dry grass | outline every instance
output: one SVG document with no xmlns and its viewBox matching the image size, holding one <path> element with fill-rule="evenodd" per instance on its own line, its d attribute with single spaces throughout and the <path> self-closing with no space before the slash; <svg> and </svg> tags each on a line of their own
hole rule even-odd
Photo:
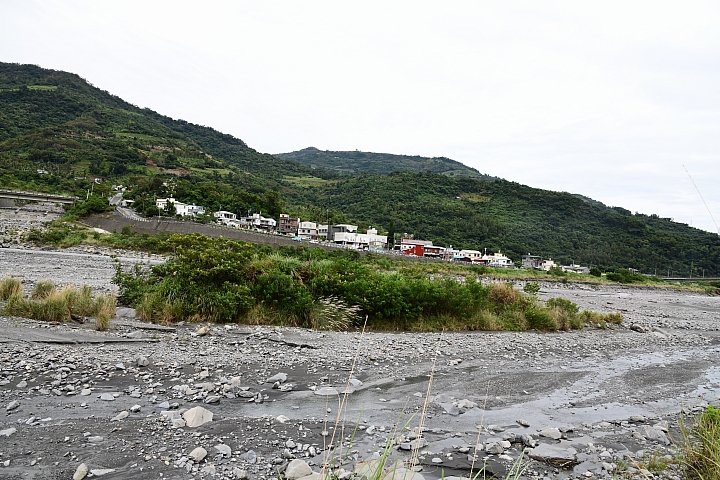
<svg viewBox="0 0 720 480">
<path fill-rule="evenodd" d="M 48 297 L 55 292 L 56 288 L 54 282 L 47 280 L 49 281 L 38 281 L 35 286 L 31 295 L 31 298 L 34 300 L 44 299 Z"/>
<path fill-rule="evenodd" d="M 78 289 L 72 286 L 57 290 L 52 282 L 42 281 L 37 283 L 30 298 L 22 296 L 22 286 L 19 281 L 9 282 L 7 278 L 2 285 L 6 292 L 13 292 L 8 298 L 3 310 L 5 314 L 45 321 L 56 322 L 67 322 L 78 317 L 95 317 L 97 330 L 104 330 L 108 328 L 110 320 L 115 315 L 116 299 L 111 295 L 102 295 L 93 299 L 91 287 L 85 286 Z"/>
<path fill-rule="evenodd" d="M 110 322 L 110 319 L 114 317 L 116 308 L 116 298 L 112 295 L 100 295 L 95 302 L 95 306 L 96 330 L 107 330 Z"/>
<path fill-rule="evenodd" d="M 14 296 L 21 296 L 23 292 L 22 285 L 20 280 L 12 277 L 7 277 L 4 279 L 0 280 L 0 300 L 5 301 L 9 299 Z"/>
</svg>

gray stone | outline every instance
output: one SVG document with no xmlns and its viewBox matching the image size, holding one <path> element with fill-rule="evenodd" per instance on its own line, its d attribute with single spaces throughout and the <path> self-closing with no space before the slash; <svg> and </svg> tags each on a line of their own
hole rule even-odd
<svg viewBox="0 0 720 480">
<path fill-rule="evenodd" d="M 249 479 L 249 475 L 247 471 L 236 467 L 234 467 L 232 473 L 235 480 L 247 480 Z"/>
<path fill-rule="evenodd" d="M 315 395 L 324 396 L 335 396 L 339 395 L 339 393 L 337 389 L 333 387 L 322 387 L 314 391 Z"/>
<path fill-rule="evenodd" d="M 88 472 L 88 468 L 86 464 L 82 463 L 77 467 L 77 468 L 73 476 L 73 480 L 83 480 L 86 476 Z"/>
<path fill-rule="evenodd" d="M 16 409 L 20 406 L 20 402 L 17 400 L 15 400 L 11 402 L 6 406 L 6 411 L 11 411 Z"/>
<path fill-rule="evenodd" d="M 322 478 L 321 477 L 320 473 L 314 472 L 309 475 L 302 477 L 299 479 L 297 480 L 319 480 Z"/>
<path fill-rule="evenodd" d="M 529 427 L 530 425 L 530 424 L 527 420 L 521 419 L 516 420 L 516 422 L 520 425 L 524 427 Z"/>
<path fill-rule="evenodd" d="M 310 475 L 313 473 L 310 467 L 305 461 L 296 459 L 289 462 L 289 463 L 285 471 L 285 478 L 288 480 L 296 480 L 303 477 Z"/>
<path fill-rule="evenodd" d="M 21 380 L 16 386 L 16 388 L 21 389 L 22 389 L 26 388 L 28 384 L 27 383 L 25 380 Z"/>
<path fill-rule="evenodd" d="M 130 412 L 136 413 L 140 411 L 141 407 L 142 406 L 135 404 L 137 405 L 133 405 L 130 409 Z"/>
<path fill-rule="evenodd" d="M 536 460 L 546 462 L 556 466 L 567 467 L 577 463 L 576 450 L 572 448 L 563 448 L 562 446 L 556 445 L 541 444 L 528 452 L 530 457 Z"/>
<path fill-rule="evenodd" d="M 504 451 L 504 449 L 500 442 L 493 442 L 486 445 L 485 448 L 486 453 L 491 454 L 502 454 Z"/>
<path fill-rule="evenodd" d="M 644 425 L 639 428 L 639 433 L 647 439 L 654 440 L 662 443 L 666 445 L 670 445 L 670 440 L 664 432 L 658 428 L 651 427 L 651 426 Z"/>
<path fill-rule="evenodd" d="M 194 428 L 202 425 L 209 422 L 213 420 L 213 413 L 203 407 L 197 406 L 185 412 L 182 416 L 186 423 L 188 427 Z"/>
<path fill-rule="evenodd" d="M 208 396 L 204 401 L 204 403 L 209 404 L 219 403 L 221 399 L 221 397 L 217 395 L 210 395 L 212 396 Z"/>
<path fill-rule="evenodd" d="M 401 467 L 395 468 L 391 467 L 388 471 L 383 478 L 383 480 L 425 480 L 423 476 L 419 473 Z"/>
<path fill-rule="evenodd" d="M 124 410 L 110 420 L 112 421 L 119 421 L 124 419 L 128 417 L 129 416 L 129 412 L 125 411 Z"/>
<path fill-rule="evenodd" d="M 186 422 L 184 419 L 180 418 L 174 418 L 176 419 L 172 419 L 172 426 L 175 428 L 181 428 L 186 426 Z"/>
<path fill-rule="evenodd" d="M 104 437 L 100 436 L 90 436 L 86 438 L 89 443 L 100 443 L 104 441 Z"/>
<path fill-rule="evenodd" d="M 265 382 L 266 383 L 273 383 L 277 382 L 284 383 L 287 379 L 287 374 L 285 373 L 280 372 L 275 375 L 268 378 Z"/>
<path fill-rule="evenodd" d="M 13 434 L 17 431 L 17 429 L 13 427 L 3 430 L 0 430 L 0 436 L 10 437 Z"/>
<path fill-rule="evenodd" d="M 207 455 L 207 451 L 202 447 L 197 447 L 188 455 L 194 462 L 198 463 L 202 461 Z"/>
<path fill-rule="evenodd" d="M 110 393 L 104 393 L 100 395 L 100 400 L 105 401 L 114 401 L 115 399 L 115 397 Z"/>
<path fill-rule="evenodd" d="M 147 357 L 143 356 L 139 356 L 136 361 L 137 366 L 140 367 L 145 367 L 149 365 L 149 360 Z"/>
<path fill-rule="evenodd" d="M 93 393 L 91 389 L 82 389 L 80 393 L 81 396 L 88 396 Z"/>
<path fill-rule="evenodd" d="M 112 473 L 116 471 L 115 469 L 93 469 L 89 472 L 94 476 L 101 476 L 106 475 Z"/>
<path fill-rule="evenodd" d="M 226 444 L 219 444 L 214 446 L 215 449 L 221 454 L 225 457 L 231 457 L 232 453 L 231 447 Z"/>
<path fill-rule="evenodd" d="M 558 440 L 562 438 L 562 433 L 558 430 L 560 429 L 550 427 L 546 427 L 539 431 L 538 434 L 540 436 L 553 439 Z"/>
<path fill-rule="evenodd" d="M 251 464 L 252 464 L 256 463 L 257 459 L 257 457 L 256 453 L 252 450 L 248 450 L 246 453 L 241 456 L 241 459 Z"/>
</svg>

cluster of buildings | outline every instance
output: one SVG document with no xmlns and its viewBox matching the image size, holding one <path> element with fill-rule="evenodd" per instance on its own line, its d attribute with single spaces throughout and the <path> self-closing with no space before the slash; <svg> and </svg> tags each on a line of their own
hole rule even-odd
<svg viewBox="0 0 720 480">
<path fill-rule="evenodd" d="M 388 238 L 384 235 L 378 235 L 376 228 L 370 228 L 364 233 L 358 232 L 358 226 L 346 224 L 331 225 L 301 220 L 296 217 L 291 217 L 287 214 L 281 214 L 278 220 L 264 216 L 260 213 L 252 213 L 239 217 L 233 212 L 221 210 L 213 213 L 216 223 L 230 227 L 240 228 L 292 236 L 297 240 L 322 241 L 353 249 L 383 252 L 388 249 Z M 433 258 L 452 262 L 486 266 L 492 268 L 511 268 L 516 265 L 510 258 L 500 252 L 488 254 L 487 249 L 483 252 L 475 250 L 456 250 L 452 246 L 446 247 L 435 245 L 431 241 L 417 240 L 405 235 L 399 244 L 393 247 L 393 251 L 402 255 Z M 588 273 L 590 269 L 577 265 L 563 266 L 557 265 L 554 260 L 528 254 L 523 256 L 520 267 L 528 269 L 538 269 L 549 271 L 553 268 L 580 273 Z M 174 206 L 176 214 L 182 216 L 205 215 L 205 207 L 185 204 L 171 197 L 156 200 L 157 209 L 166 210 L 169 203 Z"/>
</svg>

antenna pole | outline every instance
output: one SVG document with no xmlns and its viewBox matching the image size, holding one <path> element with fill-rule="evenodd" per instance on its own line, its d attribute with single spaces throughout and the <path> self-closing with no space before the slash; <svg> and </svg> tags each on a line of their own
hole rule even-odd
<svg viewBox="0 0 720 480">
<path fill-rule="evenodd" d="M 720 235 L 720 228 L 714 218 L 714 217 L 707 204 L 699 189 L 694 181 L 686 167 L 683 164 L 683 167 L 688 175 L 691 181 L 695 187 L 699 195 L 706 207 L 717 230 L 719 235 Z"/>
</svg>

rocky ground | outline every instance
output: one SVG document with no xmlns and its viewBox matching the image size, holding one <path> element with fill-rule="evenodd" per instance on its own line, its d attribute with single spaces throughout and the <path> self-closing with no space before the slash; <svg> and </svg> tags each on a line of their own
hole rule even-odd
<svg viewBox="0 0 720 480">
<path fill-rule="evenodd" d="M 101 476 L 108 479 L 275 478 L 281 473 L 291 480 L 321 471 L 325 458 L 339 478 L 349 478 L 353 469 L 366 473 L 391 439 L 388 464 L 412 467 L 427 479 L 475 474 L 483 465 L 502 478 L 524 450 L 525 479 L 608 478 L 614 475 L 642 478 L 681 478 L 677 468 L 651 472 L 667 456 L 674 456 L 679 412 L 691 413 L 720 398 L 720 298 L 662 289 L 546 284 L 539 293 L 542 300 L 559 295 L 593 311 L 621 311 L 627 320 L 621 327 L 552 334 L 526 333 L 335 333 L 283 328 L 185 324 L 165 328 L 136 322 L 130 309 L 120 309 L 109 332 L 95 332 L 91 325 L 57 325 L 0 316 L 0 406 L 6 414 L 0 420 L 0 479 L 64 479 Z M 98 291 L 111 290 L 112 263 L 108 256 L 82 251 L 64 252 L 0 249 L 0 277 L 14 273 L 28 283 L 50 278 L 58 284 L 88 284 Z"/>
</svg>

